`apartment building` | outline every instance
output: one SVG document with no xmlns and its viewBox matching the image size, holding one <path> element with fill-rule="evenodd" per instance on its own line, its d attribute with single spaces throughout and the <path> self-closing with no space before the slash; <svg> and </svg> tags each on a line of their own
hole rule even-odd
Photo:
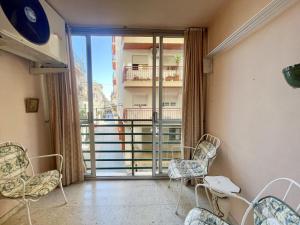
<svg viewBox="0 0 300 225">
<path fill-rule="evenodd" d="M 114 56 L 113 61 L 113 65 L 115 73 L 114 78 L 114 91 L 113 96 L 116 100 L 118 117 L 126 119 L 152 119 L 153 75 L 153 70 L 156 70 L 156 89 L 159 86 L 159 66 L 160 60 L 158 56 L 156 58 L 156 67 L 153 66 L 152 53 L 152 47 L 153 37 L 125 37 L 115 36 L 113 39 L 113 50 Z M 181 119 L 182 93 L 183 63 L 183 38 L 167 38 L 163 46 L 163 76 L 162 85 L 163 91 L 162 95 L 163 119 Z M 159 103 L 159 94 L 157 89 L 155 102 Z M 157 52 L 160 50 L 157 46 Z"/>
<path fill-rule="evenodd" d="M 153 65 L 153 37 L 129 37 L 113 36 L 112 49 L 113 55 L 112 64 L 114 71 L 112 100 L 116 106 L 115 116 L 124 120 L 125 125 L 133 122 L 148 125 L 152 125 L 153 113 L 156 113 L 157 120 L 160 119 L 165 122 L 172 122 L 177 121 L 176 125 L 172 125 L 161 127 L 156 126 L 156 129 L 163 129 L 162 142 L 166 142 L 165 150 L 168 151 L 181 142 L 181 129 L 180 125 L 181 121 L 182 101 L 183 69 L 183 48 L 184 42 L 183 38 L 165 38 L 161 46 L 163 54 L 159 54 L 160 50 L 160 45 L 156 43 L 156 48 L 155 65 Z M 149 151 L 149 153 L 135 153 L 136 157 L 145 160 L 152 158 L 152 151 L 153 145 L 151 137 L 153 126 L 127 127 L 124 128 L 125 133 L 131 133 L 131 128 L 134 135 L 134 145 L 135 151 Z M 136 167 L 141 168 L 148 166 L 152 166 L 150 161 L 140 161 L 136 162 Z M 120 138 L 126 142 L 131 141 L 131 136 L 124 135 Z M 132 146 L 124 144 L 122 149 L 127 150 Z M 132 158 L 131 153 L 127 153 L 124 158 Z M 161 104 L 161 111 L 157 110 Z M 158 135 L 158 130 L 153 138 Z M 153 109 L 153 103 L 157 106 Z M 168 153 L 163 156 L 169 157 Z M 161 70 L 159 64 L 162 63 Z M 155 81 L 153 83 L 153 77 L 155 77 Z M 162 73 L 160 82 L 160 73 Z M 161 118 L 158 116 L 161 112 Z"/>
</svg>

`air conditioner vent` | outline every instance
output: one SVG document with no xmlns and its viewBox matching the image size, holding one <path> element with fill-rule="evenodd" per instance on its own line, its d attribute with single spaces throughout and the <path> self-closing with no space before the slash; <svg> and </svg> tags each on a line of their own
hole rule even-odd
<svg viewBox="0 0 300 225">
<path fill-rule="evenodd" d="M 1 0 L 0 19 L 0 34 L 1 38 L 0 43 L 0 49 L 10 52 L 38 63 L 50 65 L 54 67 L 59 66 L 64 68 L 67 64 L 67 56 L 65 24 L 64 20 L 43 0 Z M 12 14 L 17 15 L 17 19 L 12 20 Z"/>
</svg>

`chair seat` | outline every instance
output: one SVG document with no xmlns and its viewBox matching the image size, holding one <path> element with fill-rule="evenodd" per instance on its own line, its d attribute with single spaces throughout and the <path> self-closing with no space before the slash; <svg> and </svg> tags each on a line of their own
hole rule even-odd
<svg viewBox="0 0 300 225">
<path fill-rule="evenodd" d="M 171 159 L 168 169 L 168 174 L 170 178 L 174 179 L 185 178 L 190 179 L 188 178 L 202 177 L 206 175 L 207 175 L 207 167 L 208 166 L 204 165 L 203 161 L 195 160 L 187 160 L 177 159 L 173 159 L 172 161 Z"/>
<path fill-rule="evenodd" d="M 211 212 L 205 209 L 199 208 L 195 208 L 190 211 L 185 220 L 184 225 L 230 225 L 230 224 L 221 219 L 217 216 Z"/>
<path fill-rule="evenodd" d="M 28 197 L 37 198 L 43 196 L 47 194 L 53 190 L 59 185 L 60 179 L 60 174 L 58 170 L 52 170 L 44 173 L 38 174 L 35 176 L 30 177 L 28 176 L 22 176 L 22 177 L 25 181 L 25 196 Z M 17 178 L 7 182 L 1 186 L 0 191 L 1 195 L 5 197 L 12 198 L 19 198 L 23 197 L 23 184 L 21 180 Z"/>
<path fill-rule="evenodd" d="M 283 201 L 273 196 L 266 196 L 259 200 L 254 206 L 254 219 L 255 225 L 266 225 L 270 224 L 277 225 L 299 225 L 300 223 L 300 215 L 295 211 L 288 205 Z"/>
</svg>

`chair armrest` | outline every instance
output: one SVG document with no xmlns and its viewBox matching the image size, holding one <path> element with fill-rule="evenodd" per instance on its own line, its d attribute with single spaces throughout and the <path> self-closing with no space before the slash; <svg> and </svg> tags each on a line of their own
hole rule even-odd
<svg viewBox="0 0 300 225">
<path fill-rule="evenodd" d="M 172 148 L 179 149 L 184 149 L 187 148 L 185 149 L 195 150 L 196 148 L 188 146 L 176 146 L 178 147 L 174 147 Z M 172 150 L 172 158 L 174 159 L 173 153 L 174 154 Z M 181 156 L 181 158 L 182 158 L 182 157 Z"/>
<path fill-rule="evenodd" d="M 24 179 L 20 177 L 16 178 L 13 179 L 17 179 L 21 180 L 23 187 L 23 199 L 25 199 L 25 191 L 26 183 Z M 10 178 L 0 178 L 0 182 L 3 181 L 7 181 L 5 182 L 9 181 L 12 181 L 12 179 Z"/>
<path fill-rule="evenodd" d="M 244 202 L 248 205 L 251 205 L 251 202 L 250 202 L 246 199 L 242 197 L 241 196 L 234 193 L 228 192 L 221 190 L 219 190 L 215 188 L 213 188 L 209 185 L 205 183 L 201 184 L 197 184 L 195 187 L 195 194 L 196 204 L 197 208 L 199 206 L 198 202 L 199 204 L 198 197 L 198 191 L 197 191 L 199 187 L 203 187 L 208 189 L 210 190 L 214 190 L 223 194 L 227 196 L 227 197 L 231 197 L 236 198 L 243 201 Z"/>
<path fill-rule="evenodd" d="M 182 166 L 182 165 L 188 161 L 188 162 L 193 163 L 197 163 L 200 161 L 198 160 L 182 160 L 180 163 L 181 168 Z M 197 167 L 199 165 L 198 163 Z"/>
<path fill-rule="evenodd" d="M 29 157 L 30 160 L 33 159 L 47 158 L 50 157 L 59 157 L 60 159 L 60 166 L 59 171 L 61 175 L 62 170 L 63 160 L 63 156 L 60 154 L 48 154 L 50 155 L 45 155 L 37 156 Z"/>
<path fill-rule="evenodd" d="M 176 147 L 173 148 L 181 148 L 179 149 L 183 148 L 194 149 L 196 149 L 196 148 L 188 146 L 180 146 Z"/>
</svg>

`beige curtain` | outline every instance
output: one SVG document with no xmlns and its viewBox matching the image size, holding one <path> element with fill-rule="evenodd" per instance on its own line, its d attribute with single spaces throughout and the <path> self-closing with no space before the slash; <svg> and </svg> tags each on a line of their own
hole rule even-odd
<svg viewBox="0 0 300 225">
<path fill-rule="evenodd" d="M 185 60 L 183 94 L 183 142 L 185 146 L 195 146 L 197 142 L 204 133 L 205 102 L 205 98 L 206 86 L 205 78 L 203 74 L 203 58 L 206 54 L 207 50 L 207 28 L 191 28 L 185 31 Z M 184 159 L 190 159 L 191 153 L 188 149 L 184 153 Z"/>
<path fill-rule="evenodd" d="M 51 143 L 56 153 L 62 154 L 64 158 L 63 169 L 63 185 L 69 185 L 73 183 L 84 181 L 84 167 L 81 149 L 80 124 L 78 107 L 77 90 L 76 78 L 75 73 L 70 34 L 68 34 L 69 59 L 69 67 L 70 71 L 69 73 L 53 74 L 46 74 L 46 81 L 49 100 L 49 112 L 51 139 Z"/>
</svg>

